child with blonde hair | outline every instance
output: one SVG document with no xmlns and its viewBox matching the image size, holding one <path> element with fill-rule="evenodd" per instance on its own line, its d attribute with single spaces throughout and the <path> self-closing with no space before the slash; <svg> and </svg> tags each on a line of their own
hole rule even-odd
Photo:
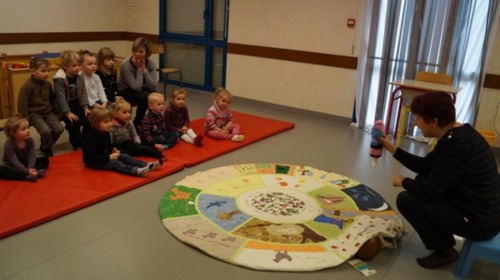
<svg viewBox="0 0 500 280">
<path fill-rule="evenodd" d="M 34 140 L 30 136 L 29 122 L 26 118 L 19 115 L 16 115 L 9 118 L 5 125 L 5 132 L 7 139 L 4 145 L 4 149 L 3 162 L 0 166 L 0 178 L 15 180 L 21 180 L 34 181 L 45 176 L 45 173 L 49 163 L 49 159 L 46 157 L 36 157 Z"/>
<path fill-rule="evenodd" d="M 186 97 L 187 93 L 184 89 L 180 88 L 176 88 L 171 92 L 169 104 L 165 110 L 164 115 L 166 123 L 167 129 L 170 131 L 178 131 L 180 135 L 180 139 L 188 143 L 193 144 L 196 146 L 202 146 L 203 135 L 197 135 L 190 127 L 190 120 L 188 110 L 186 103 Z"/>
<path fill-rule="evenodd" d="M 108 102 L 114 102 L 117 95 L 117 72 L 115 68 L 116 55 L 115 55 L 114 51 L 107 47 L 104 47 L 99 50 L 97 57 L 97 67 L 96 74 L 100 77 Z"/>
<path fill-rule="evenodd" d="M 164 110 L 164 95 L 155 91 L 148 96 L 148 109 L 142 120 L 141 127 L 141 140 L 147 145 L 154 148 L 160 152 L 164 150 L 172 147 L 176 144 L 179 137 L 179 131 L 167 131 L 166 122 L 163 114 Z"/>
<path fill-rule="evenodd" d="M 87 51 L 80 52 L 81 64 L 81 70 L 85 83 L 88 101 L 89 107 L 91 109 L 98 107 L 105 108 L 110 110 L 111 109 L 108 105 L 108 100 L 106 95 L 101 81 L 98 75 L 95 73 L 97 69 L 97 59 L 94 53 Z"/>
<path fill-rule="evenodd" d="M 118 100 L 112 104 L 113 117 L 111 131 L 111 140 L 114 146 L 118 148 L 122 153 L 126 153 L 132 156 L 146 156 L 156 158 L 162 163 L 166 159 L 161 152 L 149 146 L 142 144 L 139 136 L 131 119 L 131 107 L 130 103 L 124 100 Z"/>
<path fill-rule="evenodd" d="M 55 108 L 62 117 L 69 134 L 69 140 L 75 150 L 81 148 L 83 143 L 83 138 L 88 129 L 87 116 L 90 112 L 85 84 L 84 78 L 79 73 L 80 69 L 79 66 L 80 56 L 74 51 L 68 50 L 62 52 L 60 57 L 61 63 L 61 67 L 54 76 L 54 88 L 56 99 Z"/>
<path fill-rule="evenodd" d="M 146 175 L 149 171 L 157 169 L 161 167 L 160 161 L 150 162 L 150 163 L 136 159 L 129 155 L 121 152 L 111 144 L 110 132 L 112 124 L 112 113 L 108 110 L 103 108 L 97 107 L 89 115 L 89 123 L 91 127 L 84 140 L 83 151 L 83 162 L 90 168 L 97 169 L 110 170 L 142 177 Z"/>
<path fill-rule="evenodd" d="M 215 92 L 213 105 L 208 109 L 205 121 L 205 133 L 213 139 L 222 140 L 231 140 L 237 142 L 243 141 L 245 137 L 240 134 L 240 126 L 234 122 L 232 114 L 229 108 L 232 101 L 232 96 L 230 92 L 223 88 L 217 88 Z"/>
</svg>

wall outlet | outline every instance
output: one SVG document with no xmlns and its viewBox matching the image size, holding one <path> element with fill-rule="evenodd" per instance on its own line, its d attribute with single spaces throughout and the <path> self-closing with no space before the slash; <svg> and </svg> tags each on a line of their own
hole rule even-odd
<svg viewBox="0 0 500 280">
<path fill-rule="evenodd" d="M 136 0 L 127 0 L 127 5 L 130 6 L 135 6 L 136 4 Z"/>
</svg>

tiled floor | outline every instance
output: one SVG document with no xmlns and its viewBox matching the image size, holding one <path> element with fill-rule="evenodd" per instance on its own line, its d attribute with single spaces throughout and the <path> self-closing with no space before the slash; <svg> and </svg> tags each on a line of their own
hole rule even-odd
<svg viewBox="0 0 500 280">
<path fill-rule="evenodd" d="M 234 110 L 290 121 L 296 124 L 296 128 L 244 148 L 174 174 L 152 183 L 7 238 L 0 240 L 0 279 L 175 279 L 221 279 L 293 280 L 298 279 L 366 279 L 363 275 L 345 263 L 337 267 L 319 271 L 295 273 L 259 271 L 232 265 L 213 258 L 175 239 L 163 226 L 159 218 L 158 207 L 162 196 L 170 186 L 188 175 L 215 167 L 239 163 L 268 162 L 299 164 L 339 173 L 358 180 L 378 191 L 392 206 L 399 191 L 391 186 L 392 175 L 396 173 L 411 174 L 397 163 L 389 154 L 385 154 L 376 167 L 372 169 L 368 153 L 370 134 L 362 130 L 350 127 L 349 120 L 236 98 L 232 106 Z M 368 279 L 453 279 L 454 264 L 435 270 L 422 269 L 416 263 L 414 259 L 428 254 L 412 228 L 405 222 L 407 232 L 399 242 L 397 249 L 384 250 L 370 263 L 378 273 Z M 211 94 L 188 89 L 188 102 L 192 119 L 203 117 L 207 108 L 212 104 Z M 469 275 L 469 279 L 500 279 L 500 266 L 486 261 L 476 261 Z M 404 139 L 403 147 L 418 153 L 425 153 L 427 146 Z M 55 148 L 56 154 L 68 151 L 70 147 L 65 133 Z M 33 131 L 32 136 L 38 140 L 38 135 Z M 6 139 L 2 132 L 0 143 Z"/>
</svg>

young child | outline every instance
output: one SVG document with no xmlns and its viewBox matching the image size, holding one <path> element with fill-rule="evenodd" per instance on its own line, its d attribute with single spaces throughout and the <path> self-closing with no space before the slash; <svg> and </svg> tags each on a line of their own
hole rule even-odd
<svg viewBox="0 0 500 280">
<path fill-rule="evenodd" d="M 131 174 L 137 176 L 145 176 L 149 171 L 157 169 L 161 167 L 160 161 L 150 162 L 150 163 L 136 159 L 129 155 L 121 152 L 111 144 L 110 131 L 112 124 L 112 113 L 108 110 L 103 108 L 97 107 L 89 115 L 89 123 L 91 128 L 84 139 L 83 152 L 83 162 L 90 168 L 96 169 L 113 170 L 122 173 Z"/>
<path fill-rule="evenodd" d="M 205 121 L 205 133 L 213 139 L 222 140 L 232 139 L 232 141 L 239 142 L 243 141 L 245 137 L 240 134 L 240 126 L 233 121 L 232 114 L 229 107 L 232 100 L 232 96 L 230 92 L 223 88 L 217 88 L 214 95 L 214 103 L 209 109 Z"/>
<path fill-rule="evenodd" d="M 100 78 L 107 98 L 108 102 L 114 102 L 117 94 L 117 72 L 115 68 L 115 64 L 116 56 L 114 52 L 108 47 L 104 47 L 99 50 L 97 59 L 98 57 L 97 69 L 96 73 Z"/>
<path fill-rule="evenodd" d="M 60 57 L 61 63 L 61 67 L 54 76 L 54 89 L 56 97 L 56 104 L 57 110 L 62 116 L 65 123 L 65 127 L 69 134 L 69 140 L 75 150 L 81 148 L 83 143 L 83 137 L 88 129 L 87 119 L 86 117 L 90 112 L 84 79 L 79 73 L 79 64 L 80 56 L 74 51 L 68 50 L 62 52 Z M 83 126 L 83 131 L 81 130 Z"/>
<path fill-rule="evenodd" d="M 83 78 L 84 78 L 86 89 L 89 107 L 91 109 L 98 107 L 105 108 L 111 110 L 108 106 L 108 100 L 105 93 L 102 83 L 98 75 L 95 73 L 97 68 L 97 60 L 96 55 L 88 51 L 83 51 L 80 53 L 81 63 L 81 69 Z"/>
<path fill-rule="evenodd" d="M 193 144 L 196 146 L 202 146 L 203 135 L 197 135 L 190 127 L 190 121 L 189 116 L 188 109 L 186 105 L 186 98 L 187 92 L 181 88 L 177 88 L 172 91 L 170 97 L 169 106 L 165 109 L 164 116 L 167 128 L 170 131 L 178 131 L 181 139 L 188 143 Z"/>
<path fill-rule="evenodd" d="M 8 119 L 5 126 L 5 132 L 7 139 L 4 145 L 4 152 L 3 159 L 4 163 L 0 164 L 0 178 L 15 180 L 22 180 L 35 181 L 39 178 L 43 178 L 48 167 L 49 161 L 48 157 L 36 157 L 34 140 L 30 136 L 29 122 L 26 118 L 16 114 Z"/>
<path fill-rule="evenodd" d="M 164 107 L 164 95 L 157 92 L 153 92 L 148 97 L 148 108 L 141 124 L 142 139 L 143 143 L 160 151 L 173 147 L 177 142 L 179 135 L 179 131 L 167 131 L 165 119 L 163 115 Z"/>
<path fill-rule="evenodd" d="M 112 104 L 113 117 L 111 131 L 111 140 L 114 146 L 118 148 L 122 152 L 134 156 L 147 156 L 157 158 L 161 165 L 166 158 L 161 152 L 149 146 L 141 144 L 141 141 L 131 120 L 131 106 L 129 102 L 122 100 L 118 100 Z"/>
<path fill-rule="evenodd" d="M 52 84 L 47 81 L 50 69 L 50 65 L 47 59 L 37 57 L 33 57 L 29 63 L 31 77 L 24 83 L 19 92 L 18 101 L 18 113 L 27 119 L 36 129 L 40 136 L 41 144 L 40 149 L 45 156 L 49 157 L 53 155 L 52 147 L 56 142 L 64 130 L 56 113 L 52 105 L 54 101 L 54 94 Z"/>
</svg>

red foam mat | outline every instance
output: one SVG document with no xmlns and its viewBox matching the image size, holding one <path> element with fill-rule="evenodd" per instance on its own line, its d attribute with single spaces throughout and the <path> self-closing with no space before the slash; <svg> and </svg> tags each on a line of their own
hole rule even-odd
<svg viewBox="0 0 500 280">
<path fill-rule="evenodd" d="M 112 171 L 93 170 L 83 166 L 81 150 L 49 158 L 50 164 L 46 177 L 34 182 L 0 180 L 0 238 L 6 237 L 90 205 L 133 189 L 176 172 L 184 168 L 183 163 L 167 160 L 160 169 L 149 172 L 145 177 L 138 177 L 122 174 Z M 144 159 L 149 161 L 154 159 Z"/>
<path fill-rule="evenodd" d="M 164 153 L 169 159 L 181 162 L 187 167 L 193 166 L 224 154 L 251 144 L 268 137 L 290 129 L 294 127 L 294 123 L 287 122 L 258 116 L 232 111 L 235 122 L 241 126 L 241 132 L 245 137 L 244 142 L 235 142 L 228 140 L 214 140 L 205 135 L 203 147 L 198 147 L 181 141 L 173 148 L 165 151 Z M 204 117 L 191 122 L 191 128 L 198 134 L 203 134 Z"/>
</svg>

